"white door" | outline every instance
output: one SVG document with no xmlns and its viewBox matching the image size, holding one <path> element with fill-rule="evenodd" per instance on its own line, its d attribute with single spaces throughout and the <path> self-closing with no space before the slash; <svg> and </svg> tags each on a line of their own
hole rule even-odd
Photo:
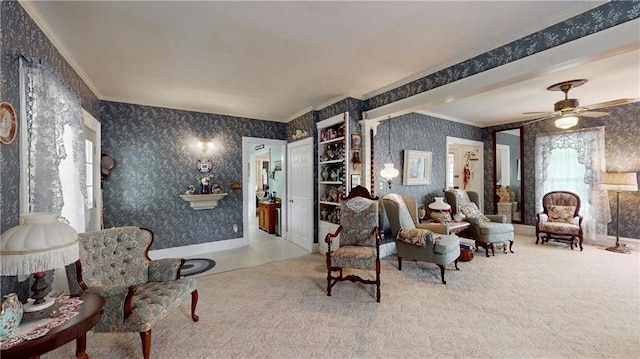
<svg viewBox="0 0 640 359">
<path fill-rule="evenodd" d="M 313 196 L 314 190 L 313 183 L 313 147 L 312 145 L 313 137 L 287 144 L 288 162 L 288 166 L 289 170 L 288 175 L 289 208 L 290 208 L 288 219 L 289 226 L 289 240 L 312 253 L 313 249 Z"/>
</svg>

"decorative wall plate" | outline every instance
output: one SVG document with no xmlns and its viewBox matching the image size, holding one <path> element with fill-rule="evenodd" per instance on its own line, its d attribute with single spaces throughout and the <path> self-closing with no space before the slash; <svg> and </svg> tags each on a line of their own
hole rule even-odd
<svg viewBox="0 0 640 359">
<path fill-rule="evenodd" d="M 212 169 L 212 160 L 208 160 L 202 159 L 203 160 L 198 160 L 196 163 L 196 168 L 199 172 L 206 173 L 210 172 Z"/>
<path fill-rule="evenodd" d="M 4 144 L 9 144 L 13 142 L 16 136 L 18 128 L 18 124 L 14 109 L 10 103 L 6 102 L 2 102 L 0 105 L 0 142 Z"/>
</svg>

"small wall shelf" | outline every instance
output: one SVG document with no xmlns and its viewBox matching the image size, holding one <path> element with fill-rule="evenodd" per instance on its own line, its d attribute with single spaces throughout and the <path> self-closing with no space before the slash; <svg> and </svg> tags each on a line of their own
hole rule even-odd
<svg viewBox="0 0 640 359">
<path fill-rule="evenodd" d="M 185 194 L 179 195 L 184 201 L 190 202 L 191 209 L 198 210 L 212 209 L 218 206 L 218 201 L 227 196 L 227 193 L 219 193 L 217 194 L 192 194 L 194 195 Z"/>
</svg>

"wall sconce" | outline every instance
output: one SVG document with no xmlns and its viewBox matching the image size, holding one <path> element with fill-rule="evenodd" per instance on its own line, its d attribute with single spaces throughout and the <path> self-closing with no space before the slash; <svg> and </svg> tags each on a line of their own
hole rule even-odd
<svg viewBox="0 0 640 359">
<path fill-rule="evenodd" d="M 204 152 L 205 154 L 208 150 L 210 142 L 208 138 L 205 136 L 204 136 L 200 139 L 199 144 L 201 146 L 203 154 Z"/>
<path fill-rule="evenodd" d="M 391 121 L 389 123 L 389 134 L 388 151 L 387 158 L 384 164 L 384 168 L 380 171 L 380 175 L 387 183 L 389 188 L 391 188 L 394 177 L 395 179 L 399 174 L 399 170 L 395 168 L 391 158 L 390 152 L 391 140 Z M 390 116 L 388 120 L 390 121 Z"/>
</svg>

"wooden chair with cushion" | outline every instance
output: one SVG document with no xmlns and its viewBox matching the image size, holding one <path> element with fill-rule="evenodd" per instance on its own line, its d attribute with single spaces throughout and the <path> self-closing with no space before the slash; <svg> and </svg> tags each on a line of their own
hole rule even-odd
<svg viewBox="0 0 640 359">
<path fill-rule="evenodd" d="M 378 224 L 378 200 L 371 197 L 367 189 L 361 186 L 357 186 L 351 190 L 350 194 L 341 201 L 340 214 L 340 224 L 334 233 L 329 233 L 324 237 L 328 247 L 326 254 L 327 278 L 327 295 L 331 296 L 332 287 L 339 281 L 359 282 L 365 284 L 374 284 L 376 288 L 376 301 L 380 303 L 380 234 Z M 353 269 L 375 271 L 375 279 L 365 279 L 355 274 L 343 275 L 343 269 Z M 339 236 L 339 248 L 331 249 L 332 238 Z M 338 272 L 337 277 L 332 274 Z"/>
<path fill-rule="evenodd" d="M 543 244 L 551 239 L 568 242 L 572 250 L 576 245 L 583 251 L 583 234 L 582 225 L 583 217 L 579 214 L 581 201 L 578 195 L 572 192 L 566 191 L 553 191 L 544 195 L 542 201 L 543 211 L 536 214 L 536 245 L 540 242 Z"/>
<path fill-rule="evenodd" d="M 98 294 L 106 299 L 102 317 L 95 327 L 95 332 L 139 332 L 142 342 L 143 358 L 149 359 L 151 349 L 151 329 L 156 322 L 166 317 L 190 296 L 191 300 L 191 318 L 196 323 L 199 318 L 195 313 L 198 297 L 195 278 L 180 278 L 180 271 L 185 260 L 174 258 L 150 260 L 148 253 L 153 241 L 153 234 L 150 230 L 129 226 L 79 234 L 80 259 L 73 265 L 67 267 L 67 275 L 71 292 L 85 292 Z"/>
</svg>

